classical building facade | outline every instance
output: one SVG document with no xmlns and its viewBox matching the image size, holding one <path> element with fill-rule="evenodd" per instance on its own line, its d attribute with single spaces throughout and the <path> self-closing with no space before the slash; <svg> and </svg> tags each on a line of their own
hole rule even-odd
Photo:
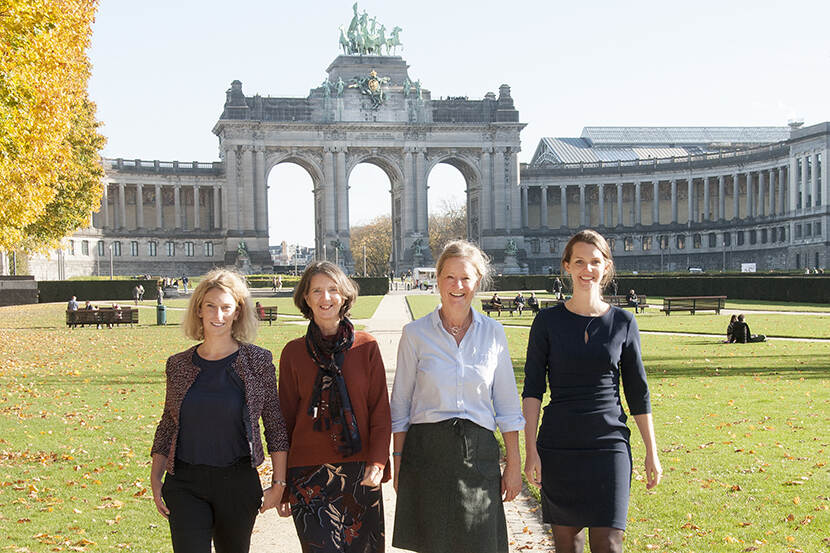
<svg viewBox="0 0 830 553">
<path fill-rule="evenodd" d="M 240 81 L 232 81 L 221 116 L 213 129 L 219 140 L 221 160 L 210 162 L 166 162 L 119 158 L 105 160 L 105 187 L 100 211 L 51 258 L 30 258 L 29 271 L 40 279 L 66 278 L 77 275 L 200 274 L 215 266 L 234 265 L 244 270 L 270 272 L 273 264 L 269 250 L 269 209 L 288 209 L 301 193 L 286 186 L 279 206 L 268 206 L 267 178 L 272 167 L 292 162 L 306 169 L 313 183 L 315 255 L 355 268 L 350 248 L 349 175 L 356 165 L 369 162 L 381 168 L 390 180 L 389 204 L 393 223 L 391 268 L 396 272 L 433 263 L 428 245 L 427 178 L 438 163 L 454 165 L 466 179 L 467 238 L 482 245 L 501 273 L 557 271 L 563 245 L 576 229 L 593 226 L 611 239 L 618 267 L 625 270 L 668 271 L 697 267 L 707 270 L 738 270 L 748 262 L 760 270 L 826 267 L 830 248 L 827 162 L 830 122 L 806 127 L 586 128 L 580 138 L 543 138 L 530 162 L 519 166 L 521 123 L 507 84 L 477 100 L 461 97 L 436 99 L 409 76 L 407 62 L 397 56 L 343 54 L 328 67 L 326 80 L 303 98 L 277 98 L 245 95 Z M 9 262 L 0 254 L 0 267 Z"/>
<path fill-rule="evenodd" d="M 830 253 L 827 158 L 830 143 L 830 122 L 806 127 L 693 128 L 587 127 L 579 138 L 544 138 L 529 163 L 521 168 L 523 231 L 527 262 L 532 273 L 558 267 L 565 241 L 577 228 L 593 227 L 611 240 L 618 269 L 645 271 L 675 271 L 695 267 L 707 270 L 740 270 L 743 264 L 755 264 L 757 271 L 825 267 Z"/>
<path fill-rule="evenodd" d="M 349 240 L 349 175 L 356 165 L 369 162 L 381 168 L 389 178 L 393 227 L 391 268 L 397 270 L 433 263 L 428 245 L 427 180 L 430 172 L 439 162 L 455 166 L 465 178 L 469 238 L 481 244 L 508 271 L 521 271 L 513 256 L 506 259 L 503 251 L 520 248 L 522 235 L 519 184 L 520 121 L 507 84 L 477 100 L 460 97 L 432 100 L 430 92 L 409 77 L 407 63 L 398 56 L 341 55 L 327 68 L 328 78 L 305 98 L 246 96 L 239 80 L 231 84 L 222 113 L 213 130 L 219 139 L 221 160 L 216 162 L 167 162 L 119 159 L 105 159 L 106 178 L 101 210 L 92 217 L 92 226 L 73 235 L 58 262 L 31 263 L 38 277 L 55 278 L 77 274 L 117 274 L 198 274 L 216 265 L 234 265 L 270 273 L 267 175 L 279 163 L 296 163 L 311 175 L 314 196 L 315 254 L 353 269 Z M 286 186 L 279 209 L 288 209 L 300 194 Z"/>
</svg>

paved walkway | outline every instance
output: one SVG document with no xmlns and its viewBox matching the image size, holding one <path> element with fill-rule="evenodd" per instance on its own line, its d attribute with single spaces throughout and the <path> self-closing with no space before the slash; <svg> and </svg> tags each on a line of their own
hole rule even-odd
<svg viewBox="0 0 830 553">
<path fill-rule="evenodd" d="M 384 296 L 372 319 L 354 321 L 366 326 L 378 342 L 385 365 L 390 393 L 394 377 L 398 343 L 403 325 L 412 320 L 403 292 L 393 292 Z M 524 492 L 515 501 L 505 504 L 511 552 L 535 553 L 553 551 L 550 535 L 542 523 L 537 501 Z M 258 517 L 253 533 L 251 553 L 300 553 L 301 549 L 291 518 L 281 519 L 273 509 Z M 396 494 L 391 482 L 383 485 L 387 551 L 392 552 L 405 551 L 391 546 Z M 264 473 L 270 477 L 270 466 Z"/>
</svg>

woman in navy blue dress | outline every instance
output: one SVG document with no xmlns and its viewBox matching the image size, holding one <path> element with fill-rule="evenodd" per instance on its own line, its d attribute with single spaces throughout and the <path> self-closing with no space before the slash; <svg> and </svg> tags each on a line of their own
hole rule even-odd
<svg viewBox="0 0 830 553">
<path fill-rule="evenodd" d="M 629 500 L 632 465 L 627 418 L 621 402 L 620 383 L 646 448 L 645 471 L 648 490 L 659 484 L 662 471 L 658 457 L 645 372 L 640 353 L 639 331 L 633 313 L 604 303 L 601 290 L 614 277 L 613 262 L 606 239 L 594 231 L 585 229 L 571 238 L 563 252 L 562 267 L 573 283 L 573 297 L 563 304 L 540 311 L 531 328 L 528 345 L 523 396 L 523 411 L 526 421 L 526 475 L 530 482 L 541 487 L 544 522 L 552 523 L 556 553 L 582 552 L 585 544 L 585 528 L 589 528 L 589 537 L 592 553 L 621 552 Z M 538 421 L 547 379 L 550 386 L 550 398 L 539 428 Z"/>
</svg>

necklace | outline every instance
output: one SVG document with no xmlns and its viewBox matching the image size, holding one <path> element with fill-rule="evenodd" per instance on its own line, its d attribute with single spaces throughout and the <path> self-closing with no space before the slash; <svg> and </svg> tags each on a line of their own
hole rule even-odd
<svg viewBox="0 0 830 553">
<path fill-rule="evenodd" d="M 472 322 L 472 318 L 470 315 L 461 325 L 457 326 L 451 326 L 441 317 L 444 328 L 454 337 L 456 337 L 468 328 L 469 324 Z"/>
</svg>

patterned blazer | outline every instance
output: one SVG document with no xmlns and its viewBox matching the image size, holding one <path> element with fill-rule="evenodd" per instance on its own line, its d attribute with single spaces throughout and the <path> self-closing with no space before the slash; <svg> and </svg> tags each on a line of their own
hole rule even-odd
<svg viewBox="0 0 830 553">
<path fill-rule="evenodd" d="M 264 461 L 263 447 L 260 436 L 259 419 L 262 418 L 268 452 L 288 451 L 289 445 L 285 421 L 280 408 L 275 369 L 271 352 L 256 345 L 241 343 L 238 355 L 232 367 L 244 384 L 248 417 L 248 437 L 253 465 L 257 466 Z M 168 358 L 166 368 L 167 383 L 164 410 L 155 433 L 151 454 L 159 454 L 167 457 L 166 472 L 174 473 L 175 454 L 179 428 L 180 407 L 187 392 L 196 379 L 201 369 L 191 362 L 196 345 Z"/>
</svg>

